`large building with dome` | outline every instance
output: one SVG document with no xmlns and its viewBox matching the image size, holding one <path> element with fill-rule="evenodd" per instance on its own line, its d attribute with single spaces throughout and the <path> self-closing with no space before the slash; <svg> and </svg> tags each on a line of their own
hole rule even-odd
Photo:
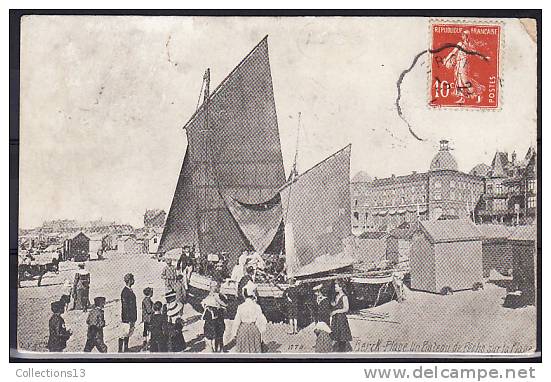
<svg viewBox="0 0 551 382">
<path fill-rule="evenodd" d="M 351 180 L 352 226 L 355 231 L 387 231 L 416 221 L 449 217 L 474 217 L 475 209 L 485 190 L 484 176 L 476 173 L 465 173 L 458 170 L 457 162 L 449 148 L 449 141 L 441 140 L 439 150 L 430 163 L 429 171 L 385 178 L 372 178 L 366 173 L 362 171 L 356 174 Z"/>
</svg>

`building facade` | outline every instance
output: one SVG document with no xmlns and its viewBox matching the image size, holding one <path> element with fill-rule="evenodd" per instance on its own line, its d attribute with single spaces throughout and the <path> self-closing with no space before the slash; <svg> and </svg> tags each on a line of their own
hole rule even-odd
<svg viewBox="0 0 551 382">
<path fill-rule="evenodd" d="M 514 151 L 510 158 L 507 152 L 496 152 L 491 165 L 485 177 L 485 193 L 477 205 L 475 213 L 477 223 L 495 223 L 511 225 L 522 225 L 535 223 L 537 208 L 537 182 L 536 151 L 531 146 L 523 159 L 519 160 Z"/>
<path fill-rule="evenodd" d="M 414 172 L 408 175 L 391 177 L 379 179 L 371 179 L 366 173 L 360 172 L 351 180 L 352 220 L 352 226 L 355 231 L 388 231 L 401 225 L 419 220 L 434 220 L 447 215 L 473 218 L 475 208 L 484 190 L 484 177 L 458 171 L 456 161 L 449 149 L 448 141 L 442 140 L 440 144 L 440 148 L 431 162 L 429 171 L 421 173 Z"/>
</svg>

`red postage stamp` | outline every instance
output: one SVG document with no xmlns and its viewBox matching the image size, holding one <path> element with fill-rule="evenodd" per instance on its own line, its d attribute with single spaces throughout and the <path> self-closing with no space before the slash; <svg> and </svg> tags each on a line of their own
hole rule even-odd
<svg viewBox="0 0 551 382">
<path fill-rule="evenodd" d="M 432 24 L 432 44 L 430 49 L 431 61 L 431 70 L 429 104 L 434 107 L 460 107 L 492 109 L 499 107 L 499 62 L 501 26 L 486 24 L 442 24 Z"/>
</svg>

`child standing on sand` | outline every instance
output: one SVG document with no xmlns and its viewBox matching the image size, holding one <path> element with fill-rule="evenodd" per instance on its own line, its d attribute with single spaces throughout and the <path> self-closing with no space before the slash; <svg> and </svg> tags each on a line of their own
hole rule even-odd
<svg viewBox="0 0 551 382">
<path fill-rule="evenodd" d="M 219 292 L 219 284 L 214 282 L 211 285 L 209 294 L 201 303 L 204 310 L 202 317 L 204 321 L 204 333 L 208 347 L 211 352 L 217 352 L 222 350 L 223 344 L 223 337 L 225 329 L 225 325 L 223 317 L 224 311 L 226 304 L 221 298 Z"/>
<path fill-rule="evenodd" d="M 153 303 L 152 299 L 153 293 L 153 288 L 148 287 L 143 290 L 144 297 L 142 301 L 142 311 L 143 333 L 143 351 L 147 350 L 150 331 L 151 318 L 154 312 L 153 309 Z"/>
</svg>

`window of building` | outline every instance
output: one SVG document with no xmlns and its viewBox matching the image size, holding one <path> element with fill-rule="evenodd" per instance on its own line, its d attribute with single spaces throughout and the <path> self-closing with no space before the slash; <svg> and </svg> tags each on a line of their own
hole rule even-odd
<svg viewBox="0 0 551 382">
<path fill-rule="evenodd" d="M 497 195 L 501 195 L 503 192 L 503 186 L 500 184 L 496 184 L 495 188 L 495 192 Z"/>
<path fill-rule="evenodd" d="M 156 244 L 158 239 L 156 237 L 153 239 L 153 243 Z"/>
<path fill-rule="evenodd" d="M 493 185 L 491 184 L 487 184 L 486 188 L 486 192 L 490 194 L 493 192 Z"/>
<path fill-rule="evenodd" d="M 422 195 L 421 197 L 421 201 L 422 203 L 426 203 L 426 195 Z"/>
<path fill-rule="evenodd" d="M 528 182 L 528 190 L 532 192 L 535 192 L 537 188 L 536 184 L 536 180 L 534 179 L 529 179 Z"/>
<path fill-rule="evenodd" d="M 354 212 L 353 215 L 355 219 L 355 220 L 359 220 L 359 213 L 358 212 Z"/>
<path fill-rule="evenodd" d="M 401 197 L 401 203 L 402 205 L 406 203 L 406 201 L 405 197 Z"/>
<path fill-rule="evenodd" d="M 532 196 L 530 197 L 528 197 L 528 208 L 535 208 L 536 206 L 536 199 L 537 201 L 536 197 Z"/>
<path fill-rule="evenodd" d="M 434 194 L 434 200 L 441 200 L 442 196 L 441 198 L 441 193 L 438 189 L 438 191 L 435 191 Z"/>
<path fill-rule="evenodd" d="M 357 198 L 354 202 L 354 206 L 357 207 L 358 206 L 358 202 Z"/>
<path fill-rule="evenodd" d="M 494 199 L 494 210 L 499 211 L 501 211 L 506 209 L 506 200 L 504 199 Z"/>
</svg>

